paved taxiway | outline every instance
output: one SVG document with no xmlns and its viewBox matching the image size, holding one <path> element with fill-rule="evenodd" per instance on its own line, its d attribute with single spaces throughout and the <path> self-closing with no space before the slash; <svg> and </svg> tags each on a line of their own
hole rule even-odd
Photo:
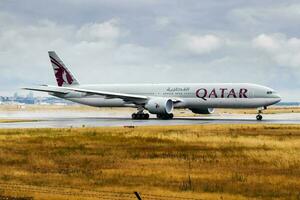
<svg viewBox="0 0 300 200">
<path fill-rule="evenodd" d="M 172 120 L 157 120 L 153 114 L 149 120 L 132 120 L 130 117 L 130 113 L 114 113 L 92 112 L 57 112 L 4 112 L 0 113 L 0 119 L 14 119 L 39 120 L 34 122 L 1 123 L 0 124 L 0 128 L 51 128 L 74 127 L 93 127 L 116 126 L 140 126 L 163 125 L 186 125 L 209 124 L 245 124 L 258 123 L 289 124 L 300 124 L 300 113 L 270 114 L 263 115 L 264 119 L 260 122 L 256 121 L 254 114 L 214 114 L 209 116 L 201 115 L 198 117 L 176 117 Z"/>
</svg>

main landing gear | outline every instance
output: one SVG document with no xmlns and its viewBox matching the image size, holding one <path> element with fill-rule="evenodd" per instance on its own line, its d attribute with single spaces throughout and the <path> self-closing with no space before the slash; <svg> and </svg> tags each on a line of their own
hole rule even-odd
<svg viewBox="0 0 300 200">
<path fill-rule="evenodd" d="M 149 114 L 147 113 L 142 112 L 144 111 L 144 108 L 142 107 L 138 107 L 138 111 L 137 113 L 133 113 L 132 115 L 132 119 L 142 120 L 146 120 L 149 119 Z"/>
<path fill-rule="evenodd" d="M 169 114 L 157 114 L 157 118 L 160 119 L 169 120 L 167 119 L 171 119 L 175 116 L 171 113 Z"/>
<path fill-rule="evenodd" d="M 132 115 L 132 119 L 137 120 L 145 120 L 149 119 L 149 115 L 148 113 L 144 113 L 144 108 L 142 107 L 138 107 L 138 111 L 137 113 L 133 113 Z M 166 120 L 171 119 L 175 116 L 171 113 L 169 114 L 157 114 L 157 118 L 160 119 Z"/>
<path fill-rule="evenodd" d="M 140 112 L 142 113 L 137 112 L 139 113 L 133 113 L 132 115 L 132 119 L 136 119 L 143 120 L 144 119 L 145 120 L 149 119 L 149 114 L 147 113 Z"/>
</svg>

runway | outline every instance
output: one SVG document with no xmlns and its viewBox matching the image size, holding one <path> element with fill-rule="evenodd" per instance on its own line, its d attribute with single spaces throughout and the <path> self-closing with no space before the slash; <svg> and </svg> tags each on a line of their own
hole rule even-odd
<svg viewBox="0 0 300 200">
<path fill-rule="evenodd" d="M 78 127 L 101 127 L 124 126 L 143 126 L 166 125 L 188 125 L 211 124 L 252 124 L 256 123 L 277 124 L 300 124 L 300 113 L 270 114 L 263 115 L 264 119 L 261 121 L 256 121 L 254 114 L 215 114 L 207 116 L 203 115 L 199 115 L 199 117 L 176 117 L 171 120 L 160 120 L 155 118 L 155 115 L 151 115 L 149 120 L 132 120 L 130 117 L 130 113 L 114 113 L 92 112 L 61 112 L 56 112 L 2 112 L 0 119 L 9 119 L 32 120 L 38 120 L 33 122 L 0 123 L 0 128 L 55 128 Z"/>
</svg>

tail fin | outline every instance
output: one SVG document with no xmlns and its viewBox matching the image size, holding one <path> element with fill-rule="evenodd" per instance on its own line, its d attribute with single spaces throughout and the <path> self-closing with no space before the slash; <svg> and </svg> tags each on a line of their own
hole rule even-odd
<svg viewBox="0 0 300 200">
<path fill-rule="evenodd" d="M 57 82 L 58 86 L 64 86 L 79 85 L 78 81 L 75 78 L 62 61 L 57 55 L 54 51 L 49 51 L 48 53 L 54 72 Z"/>
</svg>

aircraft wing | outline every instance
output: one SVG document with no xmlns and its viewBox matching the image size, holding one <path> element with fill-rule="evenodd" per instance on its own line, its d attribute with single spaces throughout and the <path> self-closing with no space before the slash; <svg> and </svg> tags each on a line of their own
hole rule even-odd
<svg viewBox="0 0 300 200">
<path fill-rule="evenodd" d="M 88 95 L 98 95 L 105 96 L 108 98 L 118 98 L 122 99 L 126 101 L 127 100 L 148 100 L 152 97 L 141 95 L 137 95 L 122 93 L 109 92 L 103 91 L 93 90 L 89 90 L 76 88 L 62 87 L 63 88 L 68 90 L 72 90 L 73 91 L 86 93 Z M 177 98 L 175 99 L 171 99 L 174 103 L 178 103 L 182 101 L 182 100 Z"/>
<path fill-rule="evenodd" d="M 109 92 L 106 91 L 90 90 L 78 88 L 63 87 L 64 89 L 72 91 L 85 93 L 87 95 L 98 95 L 105 96 L 107 98 L 119 98 L 125 100 L 148 100 L 148 97 L 146 96 L 140 95 L 136 95 L 123 93 Z"/>
<path fill-rule="evenodd" d="M 38 87 L 24 88 L 22 89 L 37 91 L 46 92 L 55 94 L 60 95 L 66 95 L 71 92 L 77 92 L 82 93 L 86 96 L 93 95 L 99 95 L 109 99 L 110 98 L 117 98 L 122 99 L 127 102 L 130 102 L 140 104 L 146 103 L 151 97 L 146 96 L 142 95 L 138 95 L 123 93 L 110 92 L 106 91 L 92 90 L 85 89 L 74 87 L 64 87 L 50 86 L 45 85 Z M 173 103 L 178 103 L 182 101 L 181 99 L 172 99 Z"/>
<path fill-rule="evenodd" d="M 103 96 L 107 98 L 119 98 L 124 100 L 125 101 L 129 101 L 136 102 L 145 101 L 149 99 L 147 96 L 122 93 L 111 92 L 95 90 L 91 90 L 79 88 L 71 87 L 65 87 L 47 86 L 41 86 L 37 87 L 30 87 L 24 88 L 22 89 L 29 90 L 52 93 L 56 94 L 61 95 L 67 94 L 73 91 L 73 92 L 77 92 L 82 93 L 87 96 L 92 95 L 98 95 Z"/>
</svg>

